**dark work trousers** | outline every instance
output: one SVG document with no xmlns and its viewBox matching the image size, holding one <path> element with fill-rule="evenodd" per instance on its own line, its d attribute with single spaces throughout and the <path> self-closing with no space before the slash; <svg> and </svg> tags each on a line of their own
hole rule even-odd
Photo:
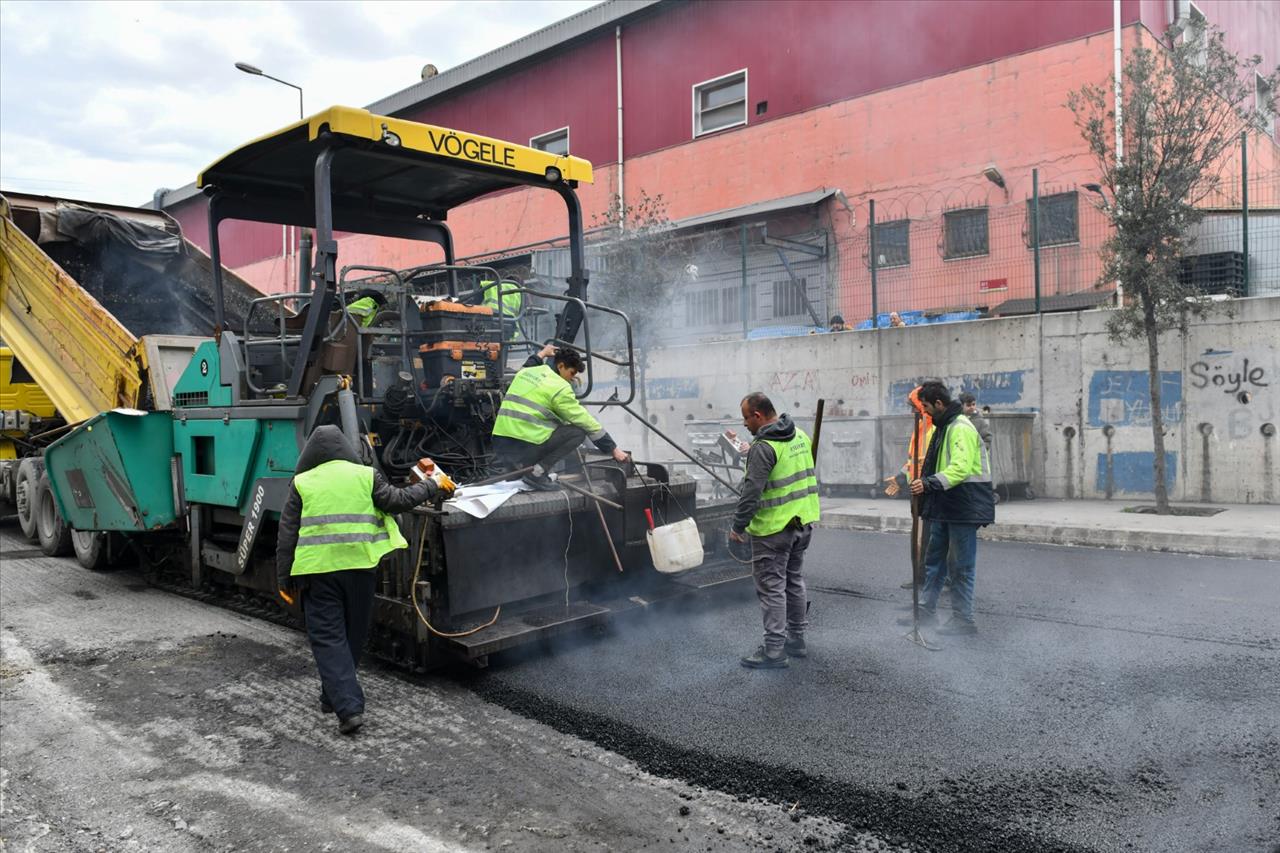
<svg viewBox="0 0 1280 853">
<path fill-rule="evenodd" d="M 493 436 L 493 445 L 497 458 L 497 465 L 503 470 L 509 471 L 536 464 L 541 465 L 545 472 L 550 472 L 557 463 L 574 452 L 587 437 L 586 431 L 579 427 L 565 424 L 560 424 L 543 444 L 534 444 L 505 436 Z M 574 465 L 569 467 L 577 467 L 574 459 Z"/>
<path fill-rule="evenodd" d="M 789 527 L 773 535 L 751 537 L 754 580 L 763 618 L 765 649 L 772 654 L 780 653 L 788 637 L 802 639 L 807 625 L 807 595 L 802 571 L 803 557 L 811 541 L 812 524 L 801 528 Z"/>
<path fill-rule="evenodd" d="M 306 576 L 306 585 L 303 597 L 303 610 L 307 633 L 320 676 L 323 696 L 329 700 L 340 720 L 364 712 L 365 698 L 357 677 L 357 669 L 370 628 L 375 587 L 375 572 L 370 569 L 355 569 Z"/>
</svg>

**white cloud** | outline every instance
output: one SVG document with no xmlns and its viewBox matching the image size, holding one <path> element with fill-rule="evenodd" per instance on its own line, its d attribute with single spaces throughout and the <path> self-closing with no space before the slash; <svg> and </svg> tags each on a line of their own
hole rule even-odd
<svg viewBox="0 0 1280 853">
<path fill-rule="evenodd" d="M 192 181 L 200 169 L 236 146 L 296 119 L 297 91 L 235 70 L 232 64 L 241 60 L 303 87 L 308 113 L 335 104 L 364 106 L 417 82 L 421 67 L 430 61 L 443 71 L 595 4 L 589 0 L 378 2 L 177 2 L 5 2 L 0 3 L 0 188 L 125 204 L 143 204 L 157 187 L 179 187 Z"/>
</svg>

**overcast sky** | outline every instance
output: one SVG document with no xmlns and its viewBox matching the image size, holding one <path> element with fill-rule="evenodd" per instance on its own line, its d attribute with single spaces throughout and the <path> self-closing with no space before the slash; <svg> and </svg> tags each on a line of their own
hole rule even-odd
<svg viewBox="0 0 1280 853">
<path fill-rule="evenodd" d="M 443 71 L 591 6 L 597 0 L 446 0 L 382 2 L 23 2 L 0 0 L 0 188 L 128 205 L 148 203 L 157 187 L 176 188 L 192 182 L 203 167 L 240 144 L 297 119 L 297 91 L 233 68 L 240 60 L 303 87 L 308 114 L 335 104 L 362 107 L 419 81 L 422 66 L 430 61 Z"/>
</svg>

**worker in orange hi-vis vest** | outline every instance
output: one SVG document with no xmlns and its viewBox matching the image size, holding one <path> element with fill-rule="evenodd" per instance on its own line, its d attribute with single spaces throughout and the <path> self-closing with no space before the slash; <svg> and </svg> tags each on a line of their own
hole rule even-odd
<svg viewBox="0 0 1280 853">
<path fill-rule="evenodd" d="M 907 459 L 899 471 L 886 479 L 885 495 L 895 497 L 905 485 L 920 476 L 917 466 L 922 465 L 926 450 L 929 444 L 933 427 L 931 416 L 918 397 L 921 387 L 917 386 L 908 394 L 906 401 L 913 412 L 922 415 L 913 427 L 909 441 Z M 910 589 L 913 583 L 909 580 L 900 586 L 904 589 Z M 922 585 L 923 576 L 914 577 L 915 585 Z M 921 545 L 922 549 L 927 546 L 927 541 Z M 924 536 L 927 540 L 927 527 Z"/>
</svg>

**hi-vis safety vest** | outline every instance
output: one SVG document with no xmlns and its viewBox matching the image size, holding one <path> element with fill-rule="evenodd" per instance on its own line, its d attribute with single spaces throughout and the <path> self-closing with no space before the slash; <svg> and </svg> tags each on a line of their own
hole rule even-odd
<svg viewBox="0 0 1280 853">
<path fill-rule="evenodd" d="M 393 518 L 377 509 L 372 500 L 374 472 L 372 468 L 336 459 L 294 476 L 294 485 L 302 499 L 303 507 L 291 575 L 318 574 L 350 569 L 372 568 L 387 552 L 408 547 Z"/>
<path fill-rule="evenodd" d="M 499 308 L 499 291 L 502 291 L 501 299 L 502 313 L 509 318 L 517 317 L 520 313 L 522 308 L 522 294 L 510 289 L 518 286 L 512 282 L 504 281 L 499 284 L 491 280 L 484 280 L 479 283 L 483 289 L 483 300 L 482 304 L 493 308 L 496 314 Z"/>
<path fill-rule="evenodd" d="M 377 301 L 371 297 L 364 297 L 350 303 L 347 307 L 348 313 L 357 318 L 362 327 L 368 327 L 372 322 L 379 309 Z"/>
<path fill-rule="evenodd" d="M 484 280 L 479 283 L 484 288 L 482 304 L 493 309 L 496 317 L 499 313 L 508 321 L 517 320 L 522 312 L 523 294 L 507 290 L 508 286 L 516 286 L 511 282 L 504 281 L 499 284 L 489 280 Z M 520 340 L 520 328 L 516 325 L 512 325 L 508 339 L 513 341 Z M 501 290 L 501 310 L 498 296 Z"/>
<path fill-rule="evenodd" d="M 540 446 L 547 441 L 556 427 L 564 423 L 580 427 L 593 439 L 599 438 L 604 432 L 599 422 L 584 409 L 576 398 L 570 384 L 550 367 L 544 364 L 522 369 L 515 376 L 503 399 L 494 423 L 493 435 L 513 438 Z"/>
<path fill-rule="evenodd" d="M 820 512 L 816 474 L 810 441 L 807 435 L 797 428 L 793 440 L 784 442 L 767 439 L 756 439 L 767 442 L 774 450 L 777 460 L 769 475 L 756 512 L 747 528 L 747 532 L 754 536 L 768 536 L 783 530 L 793 518 L 798 518 L 802 524 L 811 524 L 818 520 Z"/>
</svg>

